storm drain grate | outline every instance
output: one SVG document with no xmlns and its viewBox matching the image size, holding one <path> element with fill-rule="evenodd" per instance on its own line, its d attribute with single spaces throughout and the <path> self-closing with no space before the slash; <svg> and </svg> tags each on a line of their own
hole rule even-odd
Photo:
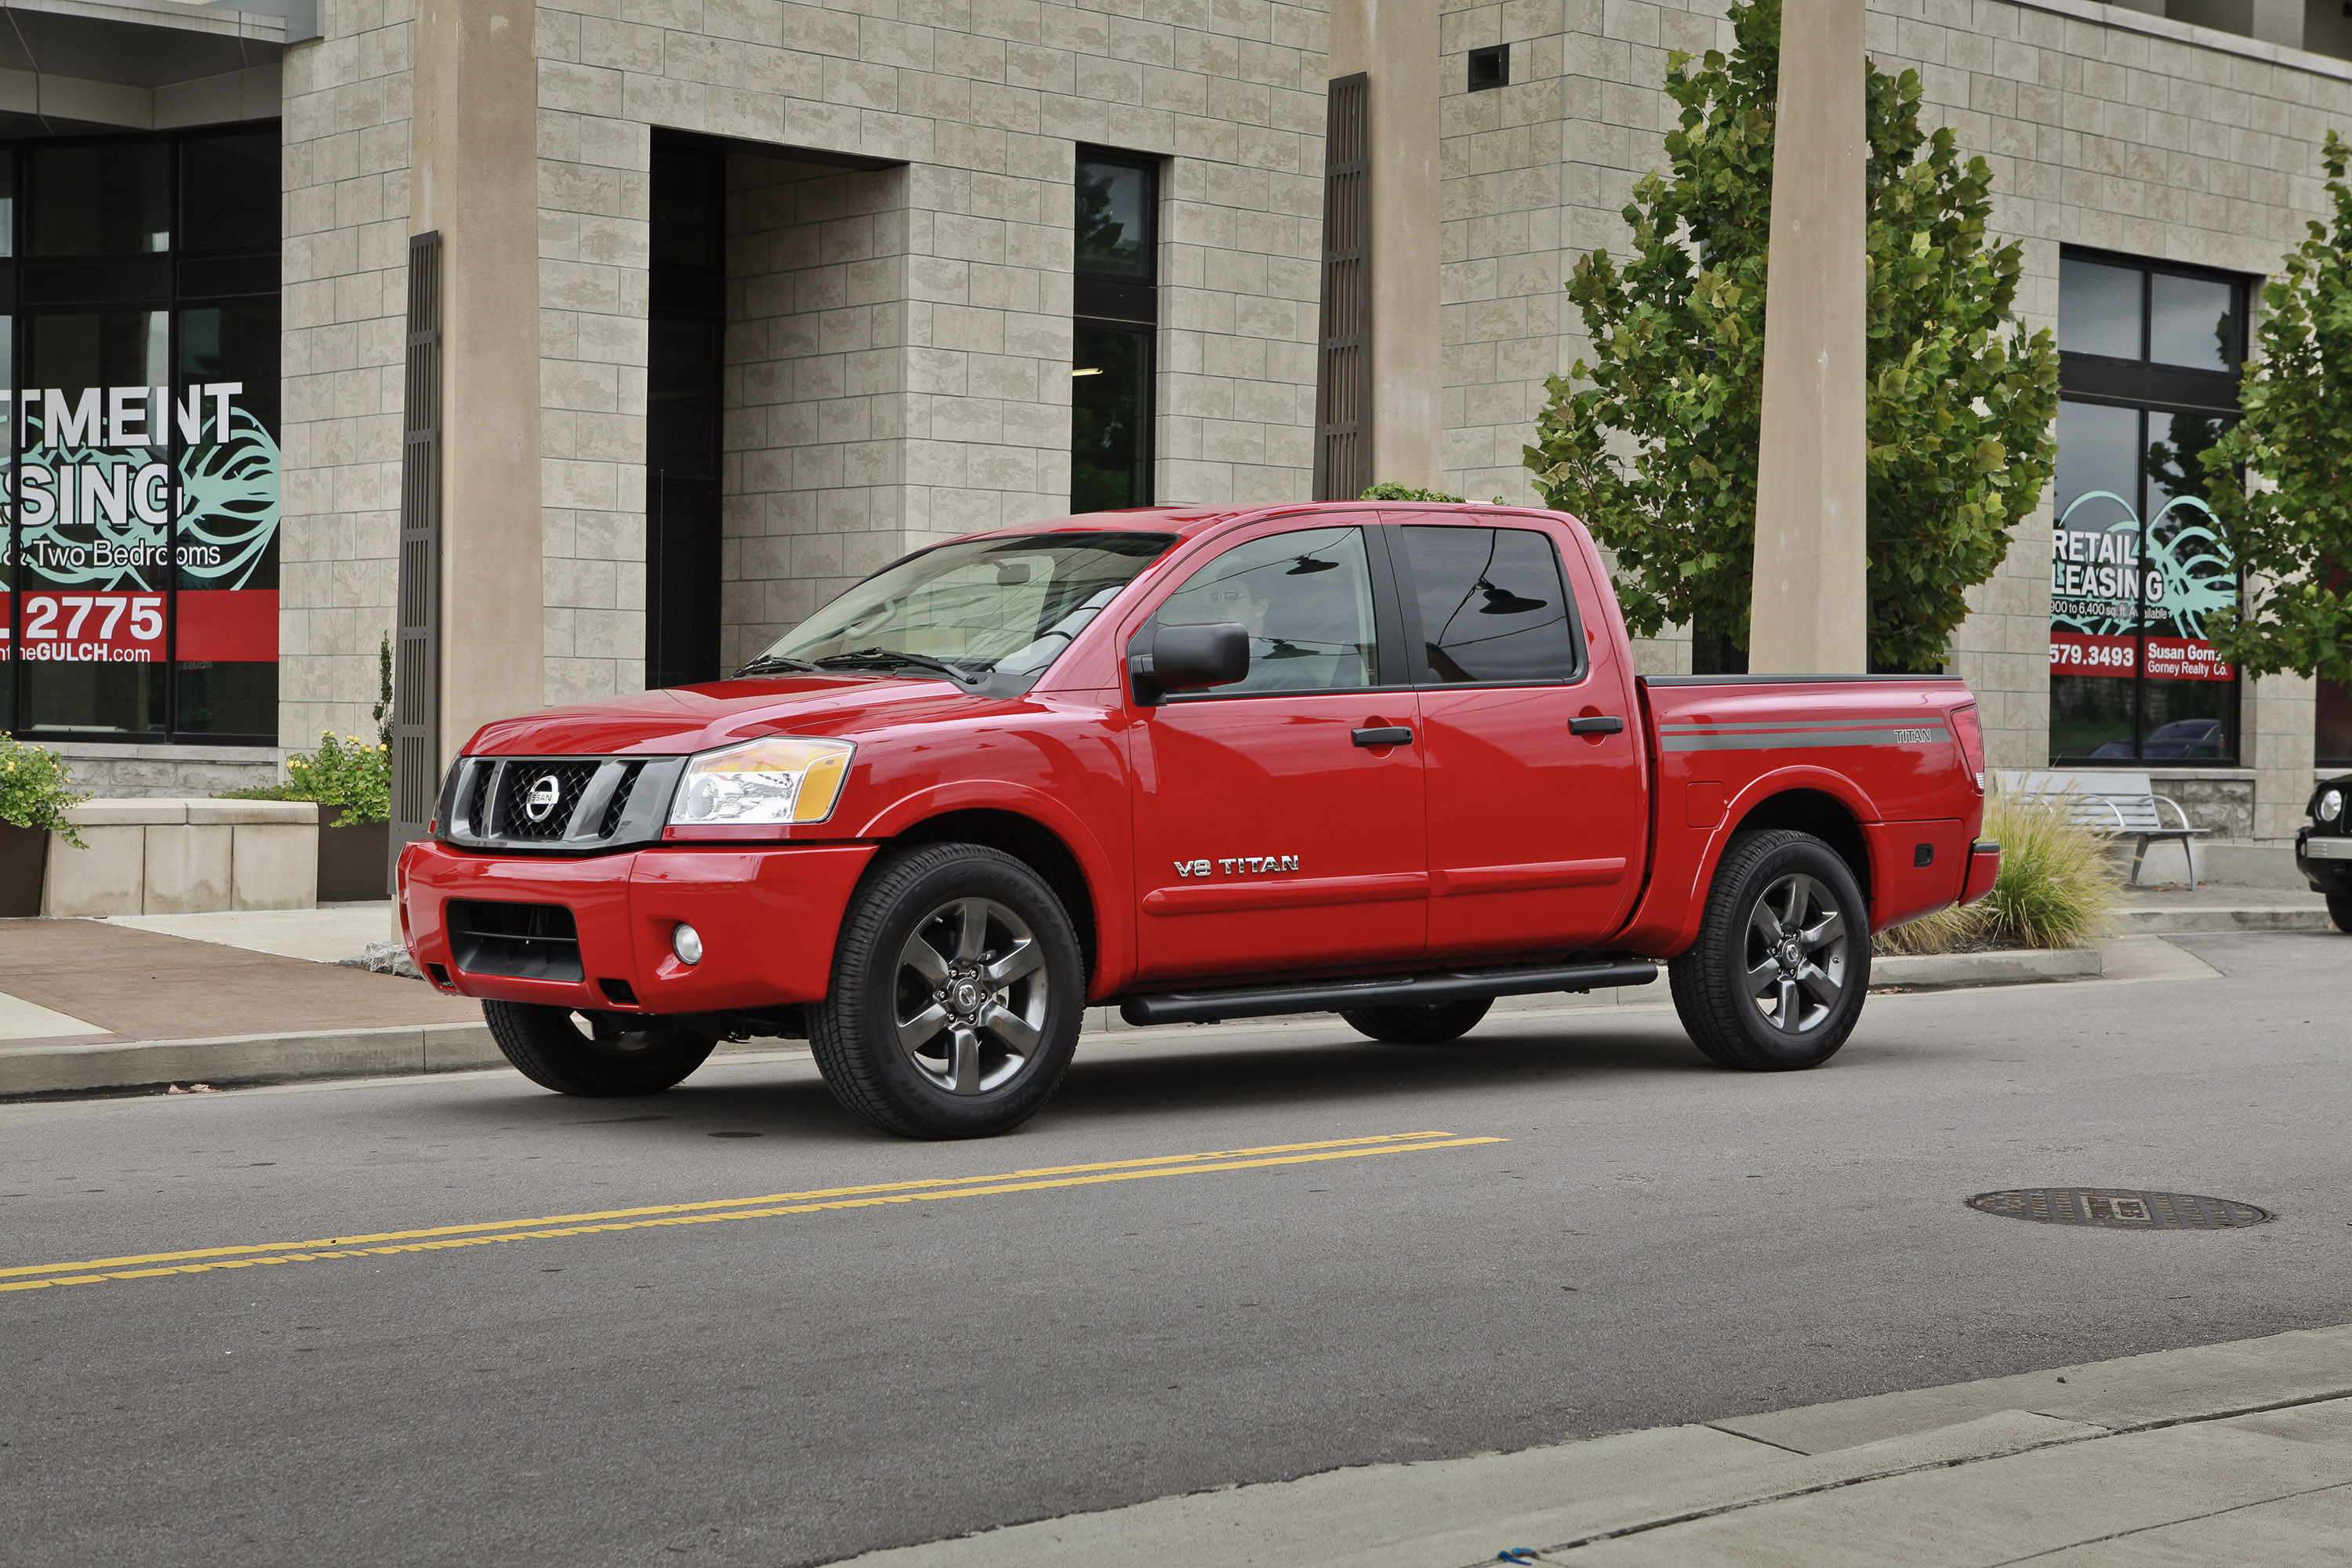
<svg viewBox="0 0 2352 1568">
<path fill-rule="evenodd" d="M 2182 1194 L 2124 1189 L 2032 1188 L 1985 1193 L 1967 1199 L 1969 1205 L 1984 1213 L 2048 1224 L 2148 1230 L 2157 1229 L 2211 1230 L 2260 1225 L 2274 1217 L 2272 1213 L 2255 1205 L 2231 1200 Z"/>
</svg>

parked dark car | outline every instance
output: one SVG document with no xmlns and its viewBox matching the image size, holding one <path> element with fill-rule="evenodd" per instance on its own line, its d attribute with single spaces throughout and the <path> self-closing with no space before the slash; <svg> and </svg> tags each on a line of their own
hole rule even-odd
<svg viewBox="0 0 2352 1568">
<path fill-rule="evenodd" d="M 2295 862 L 2314 889 L 2326 895 L 2331 918 L 2337 930 L 2352 933 L 2352 774 L 2320 784 L 2307 806 L 2308 825 L 2296 832 Z"/>
</svg>

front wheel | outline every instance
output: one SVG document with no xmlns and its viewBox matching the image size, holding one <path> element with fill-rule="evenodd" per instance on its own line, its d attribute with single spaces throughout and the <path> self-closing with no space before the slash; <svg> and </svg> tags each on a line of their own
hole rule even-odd
<svg viewBox="0 0 2352 1568">
<path fill-rule="evenodd" d="M 1423 1045 L 1446 1044 L 1467 1033 L 1482 1020 L 1492 1005 L 1491 1000 L 1483 998 L 1446 1004 L 1390 1005 L 1342 1011 L 1339 1017 L 1360 1034 L 1384 1043 Z"/>
<path fill-rule="evenodd" d="M 1769 830 L 1737 837 L 1723 857 L 1707 898 L 1700 935 L 1690 950 L 1669 962 L 1670 987 L 1678 1015 L 1696 1047 L 1720 1065 L 1751 1070 L 1787 1070 L 1816 1067 L 1839 1050 L 1856 1023 L 1868 985 L 1870 939 L 1867 913 L 1858 885 L 1844 861 L 1821 839 L 1791 830 Z"/>
<path fill-rule="evenodd" d="M 1085 1005 L 1083 964 L 1069 919 L 1051 889 L 1029 867 L 992 847 L 943 843 L 908 850 L 871 870 L 854 899 L 838 942 L 829 995 L 810 1012 L 812 1049 L 826 1084 L 845 1108 L 880 1130 L 917 1138 L 974 1137 L 1007 1131 L 1037 1112 L 1058 1086 L 1074 1051 Z"/>
<path fill-rule="evenodd" d="M 625 1097 L 656 1093 L 676 1085 L 701 1065 L 716 1047 L 711 1036 L 619 1014 L 582 1015 L 562 1007 L 494 1001 L 482 1003 L 485 1018 L 501 1052 L 526 1078 L 548 1089 L 581 1097 Z M 631 1023 L 655 1026 L 630 1029 Z"/>
<path fill-rule="evenodd" d="M 2339 931 L 2352 933 L 2352 895 L 2332 894 L 2326 896 L 2326 904 L 2331 921 Z"/>
</svg>

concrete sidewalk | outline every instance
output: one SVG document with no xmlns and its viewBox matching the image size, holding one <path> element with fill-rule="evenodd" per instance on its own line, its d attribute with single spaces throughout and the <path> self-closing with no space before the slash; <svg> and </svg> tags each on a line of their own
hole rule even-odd
<svg viewBox="0 0 2352 1568">
<path fill-rule="evenodd" d="M 380 903 L 301 911 L 0 921 L 0 1095 L 86 1091 L 179 1082 L 442 1070 L 499 1062 L 476 1002 L 435 992 L 420 983 L 337 965 L 389 930 L 389 904 Z"/>
<path fill-rule="evenodd" d="M 1502 1561 L 1612 1568 L 1807 1568 L 1902 1563 L 1908 1568 L 1986 1568 L 2026 1559 L 2074 1568 L 2131 1564 L 2352 1564 L 2352 1328 L 2341 1326 L 1465 1459 L 1343 1469 L 1288 1481 L 1167 1499 L 850 1559 L 865 1568 L 1081 1568 L 1108 1563 L 1183 1563 L 1189 1568 L 1465 1568 Z"/>
</svg>

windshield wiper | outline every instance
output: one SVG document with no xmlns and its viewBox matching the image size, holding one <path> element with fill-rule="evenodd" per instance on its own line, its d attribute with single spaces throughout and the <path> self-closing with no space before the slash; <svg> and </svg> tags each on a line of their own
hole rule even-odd
<svg viewBox="0 0 2352 1568">
<path fill-rule="evenodd" d="M 751 660 L 739 669 L 733 678 L 738 679 L 754 675 L 782 671 L 821 672 L 821 666 L 811 662 L 778 655 L 762 655 Z"/>
<path fill-rule="evenodd" d="M 980 685 L 982 678 L 947 662 L 924 655 L 877 647 L 828 655 L 815 662 L 821 667 L 827 668 L 864 665 L 906 665 L 935 671 L 962 684 Z"/>
</svg>

